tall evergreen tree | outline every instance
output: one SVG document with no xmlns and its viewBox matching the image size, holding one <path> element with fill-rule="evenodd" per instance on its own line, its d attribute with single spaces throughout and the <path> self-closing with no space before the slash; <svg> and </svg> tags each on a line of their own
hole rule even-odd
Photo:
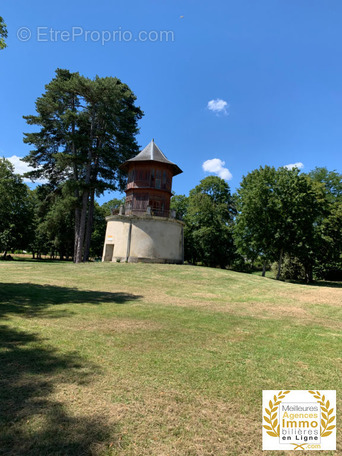
<svg viewBox="0 0 342 456">
<path fill-rule="evenodd" d="M 123 188 L 125 180 L 118 167 L 122 163 L 137 154 L 138 148 L 135 137 L 138 131 L 137 123 L 143 114 L 139 107 L 135 106 L 136 97 L 126 84 L 122 83 L 119 79 L 110 77 L 91 80 L 66 70 L 57 69 L 55 78 L 46 86 L 46 91 L 36 102 L 37 115 L 24 117 L 29 125 L 36 125 L 41 128 L 38 132 L 26 133 L 24 141 L 35 147 L 25 159 L 36 170 L 30 173 L 31 177 L 45 177 L 53 185 L 63 184 L 75 198 L 75 233 L 74 262 L 86 261 L 89 255 L 90 243 L 93 221 L 95 195 L 101 195 L 106 189 L 117 190 Z"/>
</svg>

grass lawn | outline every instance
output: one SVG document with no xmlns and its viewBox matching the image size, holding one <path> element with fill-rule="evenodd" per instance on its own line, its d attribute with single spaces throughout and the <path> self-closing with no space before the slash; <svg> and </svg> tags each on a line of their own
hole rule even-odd
<svg viewBox="0 0 342 456">
<path fill-rule="evenodd" d="M 337 410 L 342 412 L 342 288 L 335 286 L 310 286 L 282 283 L 256 276 L 201 267 L 118 263 L 74 265 L 70 263 L 17 261 L 0 263 L 0 455 L 17 456 L 121 455 L 186 456 L 261 455 L 261 398 L 263 389 L 337 389 Z M 338 431 L 338 449 L 342 451 L 342 438 Z M 266 452 L 278 456 L 286 452 Z M 325 451 L 325 455 L 342 454 Z M 342 419 L 338 412 L 337 423 Z"/>
</svg>

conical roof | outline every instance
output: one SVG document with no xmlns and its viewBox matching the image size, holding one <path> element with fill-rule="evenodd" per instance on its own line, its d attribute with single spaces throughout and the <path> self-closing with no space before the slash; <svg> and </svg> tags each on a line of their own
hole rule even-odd
<svg viewBox="0 0 342 456">
<path fill-rule="evenodd" d="M 178 174 L 182 173 L 182 170 L 174 163 L 168 160 L 157 145 L 155 143 L 153 138 L 152 140 L 138 155 L 122 164 L 120 167 L 123 170 L 127 170 L 129 164 L 133 162 L 147 162 L 151 161 L 163 163 L 170 165 L 173 169 L 173 174 L 174 176 Z"/>
</svg>

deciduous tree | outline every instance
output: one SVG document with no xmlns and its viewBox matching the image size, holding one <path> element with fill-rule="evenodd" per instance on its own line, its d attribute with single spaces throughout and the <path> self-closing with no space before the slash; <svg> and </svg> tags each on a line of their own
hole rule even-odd
<svg viewBox="0 0 342 456">
<path fill-rule="evenodd" d="M 15 249 L 25 249 L 29 242 L 32 232 L 33 212 L 32 201 L 30 197 L 30 191 L 27 185 L 24 184 L 20 176 L 14 173 L 14 168 L 12 164 L 4 158 L 0 158 L 0 251 L 4 251 L 4 257 L 6 257 L 7 251 Z"/>
<path fill-rule="evenodd" d="M 274 260 L 277 251 L 277 247 L 274 242 L 280 215 L 278 209 L 275 197 L 276 169 L 273 167 L 265 166 L 255 170 L 243 177 L 236 199 L 238 212 L 234 229 L 234 237 L 237 248 L 240 254 L 253 261 L 260 257 L 263 263 L 263 276 L 265 275 L 266 263 Z"/>
<path fill-rule="evenodd" d="M 195 262 L 199 261 L 208 266 L 215 266 L 226 267 L 230 262 L 234 250 L 232 236 L 232 224 L 235 211 L 232 203 L 232 199 L 229 186 L 223 179 L 215 176 L 209 176 L 200 182 L 200 184 L 190 191 L 185 219 L 186 224 L 185 231 L 185 239 L 186 255 L 189 260 Z"/>
</svg>

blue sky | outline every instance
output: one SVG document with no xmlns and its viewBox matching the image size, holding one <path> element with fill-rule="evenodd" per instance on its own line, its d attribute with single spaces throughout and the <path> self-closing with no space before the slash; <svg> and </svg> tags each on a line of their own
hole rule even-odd
<svg viewBox="0 0 342 456">
<path fill-rule="evenodd" d="M 34 113 L 34 100 L 44 92 L 44 85 L 51 80 L 57 67 L 78 71 L 85 76 L 116 76 L 132 88 L 145 115 L 140 122 L 139 144 L 143 147 L 153 138 L 166 156 L 181 167 L 184 173 L 174 179 L 173 191 L 186 194 L 208 174 L 201 165 L 207 161 L 207 170 L 214 170 L 228 180 L 232 190 L 238 187 L 243 174 L 262 165 L 280 166 L 302 162 L 304 172 L 321 165 L 342 172 L 342 3 L 338 0 L 213 0 L 209 2 L 197 0 L 100 0 L 93 2 L 74 0 L 51 2 L 40 0 L 2 0 L 0 11 L 9 28 L 8 48 L 0 53 L 0 155 L 21 157 L 28 153 L 28 147 L 22 143 L 23 132 L 29 130 L 21 116 Z M 27 30 L 19 31 L 26 26 L 31 32 L 31 40 L 19 41 L 18 33 L 25 39 Z M 151 32 L 151 40 L 139 40 L 139 32 Z M 108 39 L 108 32 L 115 32 L 115 41 L 100 42 Z M 159 34 L 164 31 L 172 32 L 167 41 Z M 109 200 L 113 195 L 107 194 L 101 201 Z M 74 41 L 66 36 L 74 31 Z M 64 31 L 64 41 L 59 34 Z"/>
</svg>

